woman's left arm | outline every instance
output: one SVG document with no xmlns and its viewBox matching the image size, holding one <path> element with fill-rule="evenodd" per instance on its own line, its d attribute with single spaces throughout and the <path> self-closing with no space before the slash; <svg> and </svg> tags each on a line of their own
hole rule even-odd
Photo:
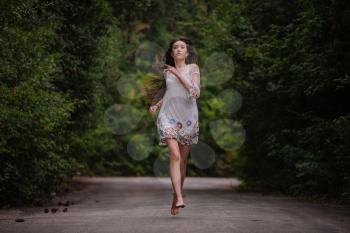
<svg viewBox="0 0 350 233">
<path fill-rule="evenodd" d="M 190 84 L 188 90 L 188 97 L 198 99 L 200 95 L 200 73 L 199 68 L 197 64 L 191 64 L 190 69 Z"/>
<path fill-rule="evenodd" d="M 190 82 L 189 82 L 183 77 L 177 73 L 176 76 L 188 92 L 188 98 L 193 98 L 198 99 L 200 95 L 200 73 L 199 68 L 197 64 L 191 64 L 190 67 Z"/>
</svg>

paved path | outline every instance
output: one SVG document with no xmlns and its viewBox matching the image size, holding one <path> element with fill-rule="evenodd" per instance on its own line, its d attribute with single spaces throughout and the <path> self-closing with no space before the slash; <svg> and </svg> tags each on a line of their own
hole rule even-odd
<svg viewBox="0 0 350 233">
<path fill-rule="evenodd" d="M 41 207 L 6 209 L 0 210 L 0 233 L 7 233 L 17 232 L 24 233 L 30 232 L 41 233 L 47 232 L 54 233 L 102 233 L 113 232 L 132 233 L 137 232 L 168 233 L 177 232 L 224 233 L 333 233 L 350 232 L 350 209 L 339 205 L 307 203 L 286 197 L 238 192 L 231 188 L 240 182 L 236 179 L 214 178 L 186 178 L 184 188 L 184 200 L 187 205 L 178 215 L 172 216 L 169 210 L 172 200 L 170 178 L 137 177 L 97 178 L 77 177 L 76 180 L 84 184 L 84 188 L 56 198 L 53 202 Z M 75 205 L 70 205 L 67 212 L 63 212 L 63 207 L 58 205 L 58 201 L 64 202 L 68 200 L 73 201 Z M 53 207 L 60 207 L 56 213 L 44 213 L 43 209 Z M 24 219 L 24 222 L 15 222 L 16 218 Z"/>
</svg>

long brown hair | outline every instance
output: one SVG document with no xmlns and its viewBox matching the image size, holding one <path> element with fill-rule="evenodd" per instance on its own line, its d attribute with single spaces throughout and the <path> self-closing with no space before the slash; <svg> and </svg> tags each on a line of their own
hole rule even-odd
<svg viewBox="0 0 350 233">
<path fill-rule="evenodd" d="M 146 94 L 146 101 L 148 105 L 153 105 L 157 103 L 164 96 L 166 89 L 166 83 L 165 78 L 163 72 L 158 73 L 160 74 L 150 74 L 146 80 L 143 88 Z M 197 53 L 192 45 L 192 42 L 186 37 L 182 36 L 173 39 L 169 44 L 166 52 L 161 61 L 156 61 L 156 66 L 164 69 L 164 64 L 170 65 L 175 67 L 175 61 L 171 55 L 173 44 L 178 41 L 182 41 L 186 44 L 187 50 L 189 54 L 186 58 L 185 61 L 186 64 L 190 64 L 193 63 L 198 64 L 198 58 Z"/>
</svg>

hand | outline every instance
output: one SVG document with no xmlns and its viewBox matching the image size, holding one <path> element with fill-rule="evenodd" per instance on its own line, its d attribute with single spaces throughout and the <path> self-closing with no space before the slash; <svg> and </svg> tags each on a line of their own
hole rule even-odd
<svg viewBox="0 0 350 233">
<path fill-rule="evenodd" d="M 152 106 L 150 106 L 149 111 L 149 112 L 152 116 L 155 115 L 158 108 L 158 106 L 156 105 Z"/>
<path fill-rule="evenodd" d="M 167 72 L 165 71 L 170 71 L 172 73 L 177 77 L 179 76 L 178 70 L 174 67 L 166 64 L 164 64 L 165 68 L 164 71 Z"/>
</svg>

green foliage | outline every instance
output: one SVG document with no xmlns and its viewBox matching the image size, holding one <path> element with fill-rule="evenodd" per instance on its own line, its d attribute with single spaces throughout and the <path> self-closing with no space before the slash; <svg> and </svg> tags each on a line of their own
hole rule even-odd
<svg viewBox="0 0 350 233">
<path fill-rule="evenodd" d="M 79 171 L 84 174 L 91 175 L 95 174 L 98 175 L 102 175 L 106 174 L 113 175 L 121 175 L 120 168 L 123 164 L 118 160 L 119 156 L 119 152 L 121 145 L 115 142 L 115 140 L 113 136 L 104 125 L 99 125 L 94 129 L 93 129 L 75 134 L 76 135 L 71 135 L 71 146 L 76 154 L 74 156 L 77 160 L 82 166 Z"/>
<path fill-rule="evenodd" d="M 348 66 L 344 64 L 349 51 L 346 41 L 350 34 L 343 34 L 349 25 L 349 21 L 337 19 L 345 16 L 346 9 L 350 8 L 349 4 L 341 3 L 330 4 L 311 1 L 304 1 L 292 6 L 280 1 L 255 1 L 246 5 L 247 9 L 245 16 L 249 18 L 254 31 L 244 39 L 245 43 L 245 52 L 242 59 L 254 65 L 241 74 L 247 77 L 248 86 L 241 88 L 244 96 L 246 106 L 241 113 L 247 132 L 247 139 L 245 146 L 241 147 L 238 166 L 242 177 L 248 185 L 257 186 L 263 189 L 278 190 L 288 193 L 299 194 L 311 194 L 319 196 L 330 196 L 349 201 L 349 173 L 345 167 L 349 167 L 349 145 L 346 139 L 349 135 L 349 110 L 345 100 L 349 98 Z M 325 7 L 336 13 L 332 16 L 325 12 Z M 334 21 L 338 22 L 336 27 L 331 27 Z"/>
<path fill-rule="evenodd" d="M 13 203 L 29 203 L 50 197 L 61 189 L 64 182 L 76 173 L 106 175 L 154 175 L 153 164 L 155 158 L 166 151 L 158 146 L 151 148 L 149 144 L 158 143 L 154 118 L 146 115 L 148 107 L 140 88 L 148 74 L 139 64 L 151 64 L 135 55 L 143 41 L 151 42 L 165 49 L 171 38 L 186 34 L 192 40 L 199 55 L 203 85 L 198 103 L 200 114 L 200 139 L 215 150 L 216 158 L 214 165 L 204 171 L 189 164 L 188 175 L 237 176 L 243 179 L 246 186 L 253 189 L 282 191 L 286 193 L 335 197 L 344 200 L 350 200 L 349 111 L 346 101 L 349 97 L 349 37 L 349 4 L 344 1 L 323 2 L 310 0 L 285 2 L 276 0 L 258 1 L 245 0 L 161 1 L 156 0 L 116 1 L 99 0 L 83 1 L 52 0 L 48 1 L 34 0 L 17 1 L 5 0 L 0 2 L 0 16 L 0 183 L 1 205 Z M 135 113 L 130 117 L 117 113 L 116 123 L 133 128 L 124 135 L 114 135 L 104 121 L 109 107 L 115 104 L 127 105 Z M 133 149 L 147 153 L 142 161 L 134 161 L 126 147 L 132 138 L 141 144 Z M 234 89 L 243 96 L 243 103 L 222 98 L 224 91 Z M 226 70 L 232 76 L 227 80 L 225 70 L 215 67 L 217 61 L 230 65 Z M 221 51 L 226 54 L 224 61 L 219 60 Z M 213 86 L 205 86 L 222 80 L 226 81 Z M 146 133 L 153 141 L 143 138 Z M 238 111 L 230 112 L 234 106 Z M 136 117 L 138 123 L 130 121 Z M 243 139 L 243 145 L 237 150 Z"/>
<path fill-rule="evenodd" d="M 61 190 L 64 184 L 78 171 L 83 171 L 88 165 L 88 170 L 98 167 L 93 162 L 106 159 L 118 145 L 108 131 L 101 126 L 104 110 L 115 98 L 116 75 L 118 75 L 117 59 L 119 31 L 113 24 L 114 20 L 108 4 L 104 1 L 80 2 L 56 1 L 42 2 L 37 0 L 17 1 L 1 1 L 2 10 L 0 17 L 2 28 L 0 35 L 1 44 L 0 72 L 1 76 L 0 87 L 0 183 L 1 205 L 32 203 L 48 198 Z"/>
<path fill-rule="evenodd" d="M 18 203 L 27 202 L 44 198 L 48 195 L 59 190 L 63 182 L 70 178 L 75 168 L 74 159 L 66 159 L 62 157 L 67 151 L 68 145 L 64 143 L 64 138 L 68 124 L 69 115 L 73 106 L 60 95 L 56 93 L 50 93 L 28 82 L 22 83 L 14 88 L 1 87 L 0 96 L 1 101 L 0 105 L 1 109 L 0 114 L 0 131 L 3 132 L 0 137 L 1 147 L 0 152 L 1 156 L 0 191 L 2 195 L 1 204 Z"/>
</svg>

